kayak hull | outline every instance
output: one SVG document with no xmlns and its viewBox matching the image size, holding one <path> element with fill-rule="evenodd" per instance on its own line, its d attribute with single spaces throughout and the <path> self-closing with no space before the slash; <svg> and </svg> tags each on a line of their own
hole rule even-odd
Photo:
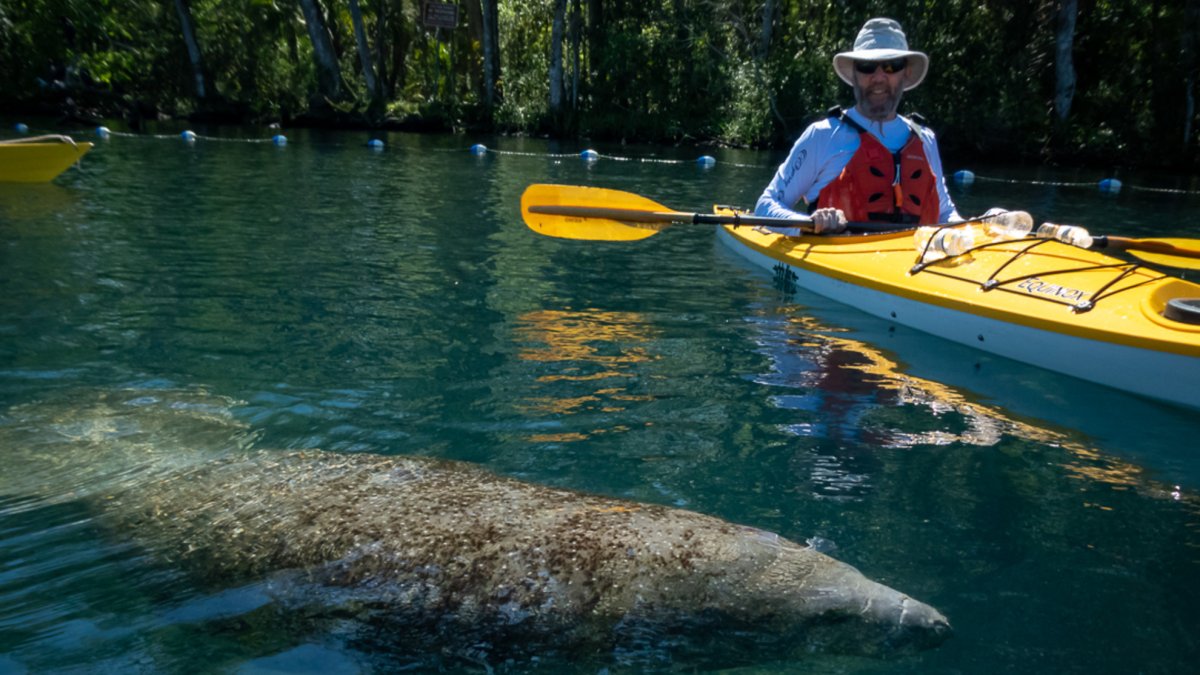
<svg viewBox="0 0 1200 675">
<path fill-rule="evenodd" d="M 29 143 L 0 143 L 0 182 L 33 183 L 50 182 L 74 164 L 93 147 L 92 143 L 83 142 L 74 144 L 55 142 L 40 143 L 32 142 Z"/>
<path fill-rule="evenodd" d="M 722 226 L 718 237 L 750 262 L 812 292 L 898 324 L 1025 363 L 1144 396 L 1200 409 L 1200 325 L 1171 321 L 1161 315 L 1167 300 L 1174 297 L 1200 298 L 1200 286 L 1104 255 L 1055 242 L 1015 241 L 913 271 L 917 256 L 911 232 L 888 235 L 832 237 L 789 237 L 745 227 Z"/>
</svg>

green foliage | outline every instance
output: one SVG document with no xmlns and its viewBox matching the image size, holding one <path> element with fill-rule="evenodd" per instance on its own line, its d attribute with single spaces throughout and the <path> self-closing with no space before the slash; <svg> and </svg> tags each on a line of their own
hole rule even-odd
<svg viewBox="0 0 1200 675">
<path fill-rule="evenodd" d="M 191 10 L 206 69 L 211 76 L 217 95 L 225 101 L 234 101 L 250 110 L 255 117 L 273 117 L 283 112 L 301 110 L 309 88 L 315 88 L 315 74 L 312 67 L 311 47 L 293 2 L 262 0 L 190 0 Z M 176 55 L 186 75 L 188 67 L 185 54 L 177 50 Z M 179 31 L 178 15 L 171 11 L 171 24 Z M 231 36 L 254 36 L 249 39 L 230 39 Z M 180 50 L 183 46 L 182 37 L 175 38 Z"/>
<path fill-rule="evenodd" d="M 505 95 L 496 112 L 496 120 L 501 129 L 520 130 L 542 127 L 548 114 L 549 84 L 547 76 L 549 65 L 550 26 L 552 18 L 552 0 L 529 0 L 525 2 L 502 2 L 499 7 L 499 20 L 501 39 L 502 71 L 501 86 Z"/>
<path fill-rule="evenodd" d="M 769 89 L 763 86 L 765 82 L 760 70 L 754 63 L 743 63 L 733 78 L 733 92 L 729 106 L 729 114 L 724 122 L 721 135 L 726 141 L 745 144 L 754 142 L 772 135 L 771 105 L 769 98 Z"/>
<path fill-rule="evenodd" d="M 343 81 L 343 100 L 327 102 L 333 114 L 379 121 L 378 115 L 435 128 L 487 127 L 516 132 L 548 131 L 604 138 L 671 141 L 712 140 L 741 145 L 785 145 L 828 106 L 852 103 L 851 91 L 832 73 L 831 56 L 850 47 L 857 29 L 871 16 L 891 16 L 902 22 L 913 46 L 930 54 L 931 68 L 924 85 L 905 96 L 903 111 L 920 111 L 938 131 L 945 152 L 1023 158 L 1200 166 L 1200 107 L 1194 103 L 1200 66 L 1200 1 L 1079 0 L 1072 54 L 1078 80 L 1068 119 L 1062 124 L 1054 116 L 1057 0 L 843 0 L 817 3 L 800 0 L 567 0 L 563 50 L 564 110 L 549 110 L 549 76 L 555 0 L 498 0 L 500 64 L 497 106 L 483 109 L 482 0 L 459 0 L 459 27 L 438 33 L 420 23 L 421 0 L 358 0 L 383 101 L 370 102 L 347 0 L 319 0 Z M 318 91 L 313 49 L 297 0 L 188 0 L 202 63 L 216 96 L 199 101 L 175 0 L 5 0 L 0 6 L 0 106 L 11 109 L 77 106 L 95 115 L 129 115 L 136 109 L 177 115 L 225 109 L 249 119 L 290 118 L 308 113 Z M 764 6 L 774 6 L 769 45 L 762 45 Z"/>
</svg>

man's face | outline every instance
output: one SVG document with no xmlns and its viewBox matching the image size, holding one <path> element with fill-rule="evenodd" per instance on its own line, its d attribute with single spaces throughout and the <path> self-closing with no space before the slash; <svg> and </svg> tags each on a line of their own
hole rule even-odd
<svg viewBox="0 0 1200 675">
<path fill-rule="evenodd" d="M 884 61 L 855 61 L 854 88 L 857 109 L 870 120 L 881 122 L 888 121 L 894 118 L 903 92 L 903 88 L 908 76 L 908 68 L 906 59 Z"/>
</svg>

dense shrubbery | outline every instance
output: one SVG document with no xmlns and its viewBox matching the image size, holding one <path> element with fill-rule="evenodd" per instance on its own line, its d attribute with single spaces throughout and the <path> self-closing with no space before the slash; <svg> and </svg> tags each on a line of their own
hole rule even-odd
<svg viewBox="0 0 1200 675">
<path fill-rule="evenodd" d="M 198 116 L 210 119 L 345 124 L 409 124 L 429 128 L 491 128 L 504 131 L 679 142 L 707 140 L 740 145 L 786 145 L 811 118 L 835 102 L 849 103 L 850 91 L 833 76 L 829 58 L 847 47 L 866 17 L 888 15 L 902 21 L 914 46 L 931 54 L 932 66 L 927 82 L 907 97 L 904 109 L 921 111 L 939 131 L 946 152 L 1043 159 L 1064 158 L 1109 164 L 1200 165 L 1195 99 L 1200 0 L 1080 0 L 1071 48 L 1078 83 L 1065 122 L 1055 116 L 1058 13 L 1076 0 L 942 0 L 805 2 L 788 0 L 461 0 L 458 28 L 438 35 L 422 25 L 419 0 L 8 0 L 0 6 L 0 106 L 10 111 L 40 110 L 87 119 L 120 116 L 136 121 L 150 115 Z M 497 11 L 501 67 L 492 106 L 485 101 L 483 16 L 491 6 Z M 336 90 L 325 84 L 301 5 L 310 3 L 320 11 L 332 49 Z M 549 96 L 556 12 L 560 17 L 562 104 L 552 110 Z M 360 15 L 377 88 L 368 88 L 354 29 L 356 11 Z M 190 14 L 200 59 L 189 58 L 181 20 Z M 197 71 L 210 83 L 206 97 L 196 94 Z"/>
</svg>

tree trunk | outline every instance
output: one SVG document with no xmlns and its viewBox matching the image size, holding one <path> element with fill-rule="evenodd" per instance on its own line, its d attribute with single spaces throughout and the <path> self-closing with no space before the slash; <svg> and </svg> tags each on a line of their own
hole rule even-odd
<svg viewBox="0 0 1200 675">
<path fill-rule="evenodd" d="M 692 38 L 691 25 L 687 4 L 684 0 L 673 0 L 672 6 L 673 14 L 672 21 L 675 27 L 674 36 L 674 49 L 681 54 L 686 54 L 691 47 Z M 682 61 L 671 88 L 677 91 L 690 92 L 694 91 L 695 73 L 695 59 L 684 57 Z M 695 101 L 695 97 L 689 97 L 689 101 Z"/>
<path fill-rule="evenodd" d="M 551 37 L 551 50 L 549 68 L 549 106 L 550 112 L 556 124 L 561 120 L 563 92 L 563 38 L 567 0 L 555 0 Z"/>
<path fill-rule="evenodd" d="M 201 102 L 206 101 L 212 92 L 208 80 L 197 38 L 196 37 L 188 0 L 175 0 L 175 6 L 180 19 L 181 29 L 191 65 L 196 97 Z"/>
<path fill-rule="evenodd" d="M 375 29 L 376 33 L 376 49 L 375 53 L 376 61 L 375 66 L 380 98 L 385 101 L 390 100 L 392 96 L 388 67 L 387 55 L 388 51 L 387 29 L 388 23 L 388 11 L 386 6 L 380 8 L 377 13 Z"/>
<path fill-rule="evenodd" d="M 407 61 L 412 43 L 418 33 L 418 29 L 407 22 L 402 4 L 392 12 L 393 23 L 391 32 L 393 40 L 391 47 L 391 78 L 389 87 L 392 92 L 403 92 L 407 86 L 408 66 Z"/>
<path fill-rule="evenodd" d="M 468 57 L 461 60 L 463 73 L 466 73 L 467 92 L 473 93 L 478 101 L 483 101 L 484 97 L 483 72 L 483 57 L 482 50 L 484 26 L 482 4 L 481 0 L 468 0 L 464 9 L 466 13 L 466 46 Z M 479 45 L 479 58 L 475 59 L 475 45 Z"/>
<path fill-rule="evenodd" d="M 1072 54 L 1078 4 L 1076 0 L 1061 0 L 1057 17 L 1056 40 L 1056 84 L 1054 104 L 1055 115 L 1059 124 L 1065 123 L 1068 118 L 1076 86 L 1076 77 L 1072 59 Z"/>
<path fill-rule="evenodd" d="M 368 43 L 360 6 L 358 0 L 349 0 L 349 8 L 354 29 L 359 56 L 370 102 L 371 108 L 377 108 L 381 100 L 373 60 Z"/>
<path fill-rule="evenodd" d="M 775 0 L 766 0 L 763 7 L 762 14 L 762 23 L 758 56 L 760 61 L 766 61 L 769 55 L 775 17 L 778 6 Z"/>
<path fill-rule="evenodd" d="M 583 26 L 582 15 L 580 4 L 580 0 L 572 0 L 571 25 L 571 43 L 573 63 L 572 71 L 571 95 L 570 99 L 572 110 L 578 110 L 579 87 L 581 74 L 581 50 L 582 38 L 581 34 Z"/>
<path fill-rule="evenodd" d="M 755 50 L 754 71 L 759 85 L 766 94 L 769 108 L 777 123 L 776 129 L 785 139 L 790 133 L 789 126 L 786 119 L 779 108 L 776 89 L 769 80 L 766 64 L 769 57 L 775 19 L 780 10 L 780 6 L 777 0 L 766 0 L 761 13 L 762 22 L 758 43 Z"/>
<path fill-rule="evenodd" d="M 319 95 L 328 101 L 338 101 L 341 97 L 341 80 L 337 57 L 333 47 L 332 38 L 326 26 L 317 0 L 299 0 L 304 15 L 307 28 L 313 46 L 318 78 Z"/>
<path fill-rule="evenodd" d="M 593 56 L 599 54 L 602 50 L 602 46 L 604 35 L 604 12 L 602 0 L 587 0 L 587 15 L 588 34 L 587 39 L 589 55 Z"/>
<path fill-rule="evenodd" d="M 606 88 L 607 76 L 605 69 L 605 51 L 604 40 L 605 36 L 604 11 L 602 0 L 587 0 L 587 32 L 586 37 L 587 65 L 587 72 L 585 98 L 593 102 L 601 99 Z"/>
<path fill-rule="evenodd" d="M 1197 36 L 1200 31 L 1200 0 L 1187 0 L 1184 12 L 1184 23 L 1181 41 L 1181 59 L 1185 74 L 1184 81 L 1184 104 L 1183 147 L 1187 150 L 1192 142 L 1193 130 L 1193 122 L 1196 113 L 1195 98 L 1195 89 L 1197 72 L 1200 68 L 1197 51 Z"/>
<path fill-rule="evenodd" d="M 484 99 L 485 106 L 489 111 L 494 109 L 500 98 L 497 86 L 500 74 L 498 15 L 498 0 L 481 0 L 482 36 Z"/>
</svg>

